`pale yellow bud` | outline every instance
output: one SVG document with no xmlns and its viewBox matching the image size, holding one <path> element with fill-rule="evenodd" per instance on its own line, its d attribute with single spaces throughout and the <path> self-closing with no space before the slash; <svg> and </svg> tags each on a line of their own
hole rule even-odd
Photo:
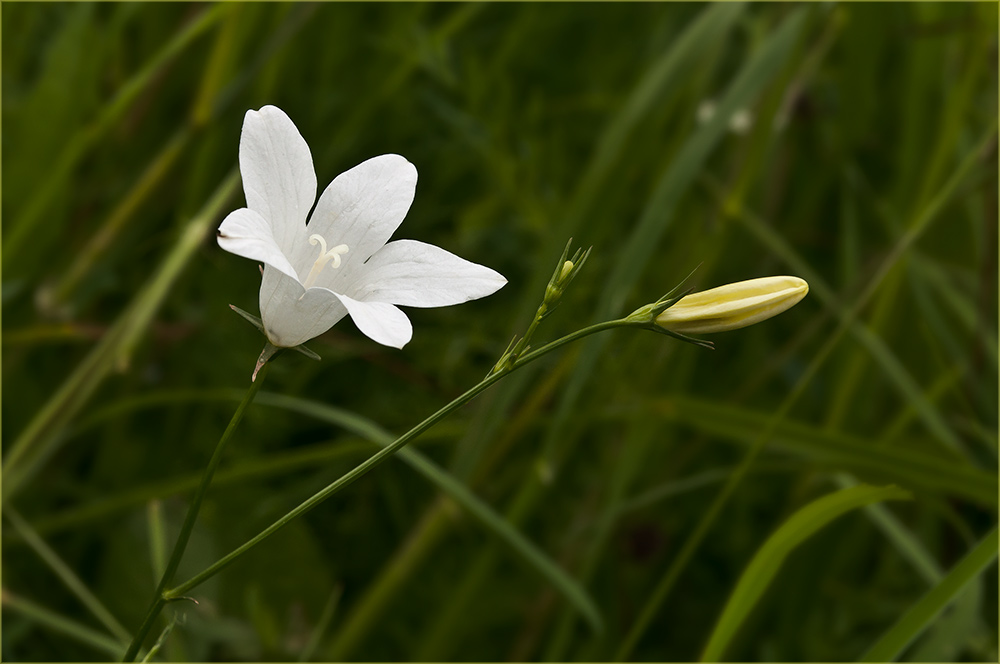
<svg viewBox="0 0 1000 664">
<path fill-rule="evenodd" d="M 786 276 L 774 276 L 742 281 L 687 295 L 657 316 L 656 323 L 667 330 L 681 334 L 695 334 L 727 331 L 748 326 L 780 314 L 798 303 L 808 292 L 808 284 L 798 277 Z"/>
<path fill-rule="evenodd" d="M 561 269 L 558 281 L 561 282 L 565 281 L 574 267 L 574 262 L 566 260 Z"/>
</svg>

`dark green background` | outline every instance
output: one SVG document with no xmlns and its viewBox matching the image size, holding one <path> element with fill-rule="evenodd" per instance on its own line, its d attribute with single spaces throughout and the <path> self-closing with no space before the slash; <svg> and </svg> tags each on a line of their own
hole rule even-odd
<svg viewBox="0 0 1000 664">
<path fill-rule="evenodd" d="M 340 172 L 377 153 L 404 154 L 420 171 L 416 201 L 396 236 L 430 242 L 502 272 L 510 283 L 493 297 L 453 308 L 409 311 L 414 338 L 402 351 L 376 345 L 345 320 L 310 344 L 322 363 L 292 353 L 275 361 L 264 390 L 345 408 L 400 434 L 483 377 L 514 335 L 524 331 L 564 242 L 594 248 L 589 261 L 534 345 L 657 299 L 700 265 L 689 284 L 700 289 L 758 276 L 794 273 L 813 281 L 810 297 L 773 321 L 716 336 L 714 353 L 646 332 L 608 332 L 602 346 L 572 346 L 513 376 L 421 438 L 416 444 L 502 514 L 541 476 L 536 498 L 517 517 L 518 528 L 584 584 L 607 623 L 599 636 L 573 614 L 562 597 L 460 509 L 442 510 L 433 486 L 399 461 L 389 461 L 201 587 L 160 654 L 175 660 L 296 660 L 335 588 L 343 595 L 314 659 L 327 659 L 343 625 L 409 542 L 426 545 L 347 657 L 361 659 L 609 660 L 732 469 L 871 285 L 878 287 L 784 418 L 777 442 L 822 439 L 842 454 L 821 453 L 819 446 L 769 445 L 732 496 L 632 656 L 644 660 L 696 659 L 740 574 L 765 539 L 796 509 L 837 488 L 836 474 L 911 489 L 916 501 L 886 504 L 945 571 L 997 520 L 997 9 L 989 3 L 749 4 L 719 38 L 686 45 L 681 35 L 709 6 L 692 4 L 235 4 L 147 76 L 139 74 L 211 5 L 4 3 L 3 8 L 3 440 L 6 453 L 134 300 L 236 162 L 243 112 L 273 103 L 288 113 L 310 145 L 321 189 Z M 172 534 L 180 524 L 189 494 L 170 482 L 200 474 L 247 381 L 263 339 L 226 305 L 257 311 L 256 265 L 219 250 L 209 232 L 181 270 L 123 366 L 103 376 L 51 430 L 52 456 L 8 499 L 130 632 L 136 629 L 154 584 L 147 527 L 150 501 L 158 499 Z M 855 660 L 930 587 L 866 514 L 855 511 L 825 528 L 790 558 L 728 652 L 734 660 Z M 210 493 L 179 577 L 189 578 L 375 450 L 343 430 L 279 408 L 253 407 L 228 452 L 223 470 L 257 464 L 265 470 L 218 484 Z M 996 566 L 979 579 L 979 603 L 910 649 L 907 658 L 996 660 Z M 101 627 L 5 520 L 3 588 L 86 626 Z M 699 106 L 717 101 L 793 19 L 803 21 L 746 104 L 755 121 L 744 135 L 698 124 Z M 9 661 L 93 660 L 107 657 L 5 604 L 2 658 Z M 980 496 L 915 480 L 902 465 L 877 473 L 864 463 L 872 448 L 971 474 L 993 489 Z M 69 279 L 66 272 L 101 232 L 105 248 Z M 670 80 L 638 93 L 673 56 L 685 58 Z M 142 174 L 173 145 L 167 167 L 136 195 Z M 330 451 L 322 460 L 282 467 L 277 461 L 309 449 Z M 711 140 L 705 160 L 685 161 L 693 141 Z M 876 357 L 861 343 L 867 329 L 892 358 Z M 926 230 L 897 257 L 905 233 L 927 220 Z M 220 212 L 245 205 L 239 189 Z M 609 513 L 650 492 L 651 501 Z"/>
</svg>

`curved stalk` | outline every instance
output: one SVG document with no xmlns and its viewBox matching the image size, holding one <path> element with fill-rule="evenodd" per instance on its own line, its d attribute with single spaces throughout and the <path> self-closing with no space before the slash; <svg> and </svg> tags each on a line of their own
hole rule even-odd
<svg viewBox="0 0 1000 664">
<path fill-rule="evenodd" d="M 427 418 L 415 427 L 350 471 L 294 508 L 250 540 L 187 581 L 162 593 L 161 600 L 165 602 L 180 597 L 210 578 L 232 563 L 238 558 L 295 519 L 313 508 L 380 464 L 404 446 L 455 410 L 471 400 L 513 371 L 568 343 L 598 332 L 619 327 L 644 327 L 636 322 L 620 319 L 600 323 L 578 330 L 533 351 L 526 353 L 507 367 L 493 373 Z"/>
<path fill-rule="evenodd" d="M 166 602 L 174 597 L 166 597 L 165 590 L 172 581 L 184 553 L 203 501 L 228 442 L 263 383 L 269 365 L 265 364 L 257 375 L 257 380 L 253 381 L 244 398 L 238 407 L 218 443 L 211 459 L 203 474 L 200 484 L 189 507 L 176 542 L 164 572 L 156 589 L 144 620 L 124 656 L 122 662 L 132 662 Z"/>
</svg>

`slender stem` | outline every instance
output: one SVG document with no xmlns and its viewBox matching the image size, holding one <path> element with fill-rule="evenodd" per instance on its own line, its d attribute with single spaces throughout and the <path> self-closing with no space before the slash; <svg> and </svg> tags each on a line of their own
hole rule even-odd
<svg viewBox="0 0 1000 664">
<path fill-rule="evenodd" d="M 512 366 L 511 370 L 519 368 L 552 351 L 564 345 L 601 331 L 622 327 L 644 327 L 644 325 L 622 319 L 617 319 L 596 324 L 576 331 L 549 343 L 520 357 Z"/>
<path fill-rule="evenodd" d="M 162 593 L 161 599 L 170 600 L 183 595 L 224 569 L 238 558 L 295 519 L 309 511 L 377 466 L 418 436 L 455 410 L 470 401 L 496 382 L 515 370 L 568 343 L 601 331 L 621 327 L 643 327 L 635 322 L 620 319 L 599 323 L 576 331 L 522 356 L 507 368 L 491 374 L 451 402 L 443 407 L 412 429 L 347 473 L 297 506 L 254 537 L 192 578 L 178 586 Z"/>
<path fill-rule="evenodd" d="M 545 314 L 548 310 L 548 303 L 546 299 L 539 306 L 533 319 L 528 328 L 523 336 L 515 345 L 512 352 L 515 359 L 520 356 L 528 345 L 535 331 L 541 322 Z"/>
<path fill-rule="evenodd" d="M 176 542 L 164 572 L 155 591 L 145 618 L 123 658 L 123 662 L 133 662 L 144 640 L 167 601 L 177 595 L 168 596 L 164 591 L 171 583 L 182 558 L 205 496 L 228 443 L 249 405 L 253 401 L 263 382 L 269 365 L 265 364 L 251 385 L 219 441 L 189 507 Z"/>
</svg>

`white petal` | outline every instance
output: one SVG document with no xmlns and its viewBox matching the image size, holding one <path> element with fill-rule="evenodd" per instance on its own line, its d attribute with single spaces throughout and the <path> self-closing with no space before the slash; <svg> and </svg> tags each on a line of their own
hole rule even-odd
<svg viewBox="0 0 1000 664">
<path fill-rule="evenodd" d="M 308 214 L 315 201 L 317 185 L 311 154 L 305 141 L 285 112 L 273 106 L 264 106 L 258 111 L 248 111 L 245 116 L 241 137 L 239 158 L 241 174 L 248 207 L 258 213 L 271 225 L 276 242 L 286 256 L 293 258 L 292 249 L 305 241 L 305 225 Z"/>
<path fill-rule="evenodd" d="M 234 254 L 262 262 L 273 267 L 297 281 L 298 277 L 295 270 L 283 253 L 274 239 L 271 226 L 257 213 L 247 208 L 242 208 L 228 214 L 217 231 L 217 241 L 220 247 Z"/>
<path fill-rule="evenodd" d="M 309 221 L 307 235 L 318 234 L 324 237 L 329 247 L 346 244 L 350 251 L 343 256 L 344 266 L 363 263 L 386 243 L 404 218 L 414 198 L 417 175 L 415 167 L 400 155 L 388 154 L 372 158 L 337 176 L 322 194 Z M 304 247 L 301 252 L 291 257 L 293 264 L 307 263 L 311 265 L 315 259 L 310 248 Z"/>
<path fill-rule="evenodd" d="M 382 302 L 415 307 L 436 307 L 458 304 L 490 295 L 507 283 L 504 277 L 492 269 L 466 260 L 436 246 L 412 240 L 398 240 L 390 243 L 374 254 L 358 273 L 355 283 L 344 290 L 356 299 L 367 302 Z"/>
<path fill-rule="evenodd" d="M 327 331 L 348 313 L 336 296 L 326 289 L 312 288 L 306 291 L 299 282 L 266 265 L 260 292 L 260 308 L 267 337 L 274 345 L 288 347 L 301 344 Z"/>
<path fill-rule="evenodd" d="M 401 349 L 412 338 L 412 326 L 409 320 L 403 312 L 391 304 L 380 302 L 362 302 L 341 294 L 333 293 L 347 309 L 358 329 L 368 337 L 381 344 Z"/>
</svg>

